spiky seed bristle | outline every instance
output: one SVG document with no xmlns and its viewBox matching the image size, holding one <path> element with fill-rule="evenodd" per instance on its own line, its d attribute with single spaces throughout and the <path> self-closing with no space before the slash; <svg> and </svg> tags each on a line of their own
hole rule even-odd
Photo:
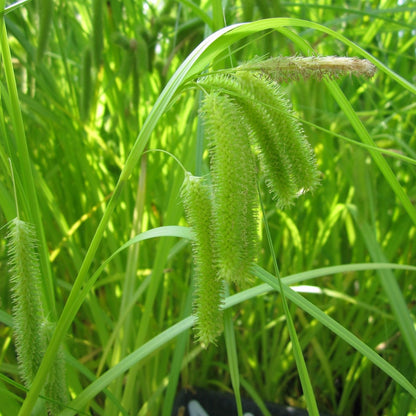
<svg viewBox="0 0 416 416">
<path fill-rule="evenodd" d="M 257 201 L 256 168 L 253 154 L 240 110 L 231 97 L 214 93 L 206 96 L 203 107 L 204 119 L 208 138 L 211 163 L 211 172 L 214 189 L 214 203 L 215 247 L 220 274 L 225 280 L 244 286 L 250 278 L 250 266 L 255 257 L 257 236 Z"/>
<path fill-rule="evenodd" d="M 222 311 L 221 306 L 223 302 L 223 288 L 221 280 L 218 277 L 218 270 L 214 259 L 212 213 L 212 202 L 211 191 L 208 185 L 204 183 L 203 178 L 193 176 L 187 172 L 181 192 L 187 220 L 193 231 L 195 238 L 192 244 L 194 261 L 196 268 L 195 272 L 196 288 L 194 303 L 194 311 L 197 318 L 196 328 L 195 326 L 197 340 L 205 347 L 212 343 L 215 343 L 217 337 L 222 332 L 223 326 Z"/>
<path fill-rule="evenodd" d="M 19 369 L 26 387 L 30 386 L 40 364 L 45 346 L 40 331 L 43 315 L 40 296 L 40 272 L 36 249 L 36 242 L 34 226 L 15 217 L 9 224 L 9 249 L 8 253 L 9 259 L 10 281 L 13 303 L 12 310 L 15 340 Z"/>
<path fill-rule="evenodd" d="M 298 196 L 300 191 L 314 190 L 318 183 L 318 173 L 314 153 L 304 134 L 300 123 L 296 118 L 289 102 L 283 94 L 278 84 L 268 78 L 247 72 L 238 72 L 236 76 L 247 95 L 252 101 L 251 107 L 257 107 L 256 113 L 264 113 L 260 119 L 263 129 L 258 129 L 259 119 L 253 116 L 252 110 L 246 111 L 246 122 L 252 126 L 254 140 L 258 147 L 269 184 L 281 207 L 288 205 Z"/>
<path fill-rule="evenodd" d="M 355 57 L 321 56 L 313 56 L 309 57 L 297 56 L 280 56 L 262 60 L 258 60 L 244 64 L 239 66 L 239 70 L 245 70 L 253 72 L 260 72 L 265 74 L 277 82 L 284 82 L 302 79 L 314 78 L 320 80 L 326 76 L 330 78 L 338 78 L 345 75 L 363 76 L 369 78 L 373 77 L 377 69 L 376 66 L 366 59 L 362 59 Z"/>
<path fill-rule="evenodd" d="M 218 75 L 206 77 L 201 81 L 204 86 L 219 94 L 229 95 L 240 111 L 240 124 L 244 125 L 247 133 L 256 149 L 266 178 L 266 182 L 279 207 L 283 208 L 291 204 L 302 193 L 315 188 L 319 182 L 313 150 L 303 133 L 300 123 L 296 118 L 290 105 L 276 82 L 263 75 L 256 74 L 249 71 L 237 71 L 237 74 Z M 227 113 L 226 119 L 230 118 Z"/>
</svg>

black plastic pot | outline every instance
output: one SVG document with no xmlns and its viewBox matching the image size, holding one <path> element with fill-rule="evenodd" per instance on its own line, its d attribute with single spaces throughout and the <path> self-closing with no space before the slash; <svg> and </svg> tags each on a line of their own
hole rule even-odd
<svg viewBox="0 0 416 416">
<path fill-rule="evenodd" d="M 183 390 L 177 395 L 173 409 L 172 416 L 237 416 L 237 410 L 234 396 L 230 394 L 199 389 Z M 273 403 L 266 403 L 266 407 L 272 416 L 308 416 L 308 412 L 305 410 Z M 243 411 L 245 416 L 263 416 L 263 413 L 253 400 L 246 399 L 242 399 Z M 321 416 L 331 416 L 327 414 L 321 413 Z"/>
</svg>

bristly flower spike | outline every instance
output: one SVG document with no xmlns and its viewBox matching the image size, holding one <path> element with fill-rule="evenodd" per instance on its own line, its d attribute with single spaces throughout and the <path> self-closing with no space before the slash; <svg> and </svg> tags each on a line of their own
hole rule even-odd
<svg viewBox="0 0 416 416">
<path fill-rule="evenodd" d="M 37 242 L 34 227 L 20 219 L 19 207 L 17 201 L 13 167 L 9 158 L 14 191 L 17 217 L 10 221 L 8 225 L 8 263 L 10 275 L 10 284 L 13 304 L 12 311 L 17 358 L 20 370 L 25 386 L 29 388 L 41 362 L 45 344 L 40 332 L 43 316 L 40 293 L 40 270 L 36 247 Z"/>
<path fill-rule="evenodd" d="M 302 193 L 314 189 L 318 182 L 318 173 L 312 148 L 304 136 L 303 131 L 292 110 L 289 102 L 284 96 L 277 83 L 260 74 L 255 74 L 249 71 L 239 71 L 233 75 L 218 75 L 206 77 L 200 81 L 204 88 L 231 96 L 235 105 L 234 114 L 240 113 L 240 126 L 245 128 L 247 135 L 256 149 L 266 178 L 266 182 L 279 207 L 283 208 L 291 204 Z M 220 118 L 229 120 L 230 112 Z"/>
<path fill-rule="evenodd" d="M 182 190 L 186 216 L 195 234 L 194 253 L 197 275 L 195 310 L 198 318 L 197 335 L 204 346 L 214 341 L 222 329 L 221 306 L 223 297 L 222 280 L 244 286 L 250 278 L 250 265 L 255 258 L 257 237 L 257 201 L 256 168 L 252 147 L 256 148 L 268 185 L 281 208 L 291 204 L 298 195 L 316 187 L 319 181 L 313 149 L 306 139 L 300 123 L 295 116 L 289 102 L 284 96 L 277 82 L 302 78 L 334 78 L 344 74 L 362 75 L 372 77 L 376 68 L 368 61 L 355 58 L 322 57 L 281 57 L 248 63 L 225 75 L 206 76 L 198 81 L 206 96 L 202 108 L 202 113 L 208 138 L 212 181 L 212 190 L 203 180 L 187 173 Z"/>
<path fill-rule="evenodd" d="M 37 240 L 34 226 L 20 219 L 19 208 L 15 197 L 17 217 L 9 222 L 8 245 L 8 262 L 10 273 L 10 284 L 13 303 L 12 307 L 13 325 L 18 364 L 25 386 L 29 389 L 36 374 L 49 341 L 44 330 L 46 322 L 41 302 L 41 289 L 40 270 L 37 249 Z M 61 347 L 48 375 L 45 390 L 45 395 L 54 401 L 45 403 L 49 414 L 57 414 L 66 400 L 65 362 Z M 13 169 L 11 169 L 13 184 L 16 193 Z"/>
<path fill-rule="evenodd" d="M 203 103 L 202 111 L 208 139 L 211 164 L 211 171 L 214 194 L 213 213 L 215 232 L 215 250 L 220 276 L 228 282 L 233 282 L 240 286 L 246 286 L 250 278 L 250 267 L 255 258 L 257 237 L 257 178 L 254 157 L 239 107 L 235 103 L 229 96 L 213 93 L 207 95 Z"/>
<path fill-rule="evenodd" d="M 315 188 L 318 183 L 318 174 L 313 149 L 305 137 L 302 127 L 294 114 L 289 101 L 285 98 L 278 84 L 264 76 L 258 75 L 245 71 L 239 71 L 236 76 L 241 85 L 241 89 L 246 93 L 247 98 L 241 103 L 245 111 L 246 121 L 251 130 L 253 140 L 259 151 L 259 155 L 267 178 L 267 182 L 276 198 L 279 206 L 284 207 L 292 203 L 299 194 Z"/>
<path fill-rule="evenodd" d="M 264 74 L 276 81 L 277 83 L 301 79 L 315 78 L 319 80 L 326 76 L 332 78 L 336 78 L 348 74 L 370 78 L 374 75 L 377 69 L 369 60 L 352 57 L 324 56 L 313 56 L 309 57 L 297 56 L 291 56 L 289 57 L 281 56 L 259 61 L 251 62 L 239 66 L 239 70 L 247 70 L 253 72 L 259 72 Z"/>
<path fill-rule="evenodd" d="M 194 305 L 194 312 L 197 317 L 196 330 L 196 338 L 205 348 L 211 343 L 215 343 L 216 339 L 223 329 L 222 305 L 223 301 L 223 282 L 219 279 L 217 266 L 214 260 L 214 249 L 213 244 L 215 237 L 213 231 L 211 190 L 202 177 L 193 176 L 187 171 L 182 188 L 181 195 L 185 210 L 186 218 L 194 233 L 193 250 L 194 262 L 196 266 L 195 274 L 196 290 Z"/>
<path fill-rule="evenodd" d="M 10 281 L 13 303 L 13 318 L 15 339 L 18 362 L 20 371 L 26 387 L 30 386 L 40 364 L 45 346 L 40 331 L 43 318 L 40 295 L 40 272 L 36 249 L 36 241 L 34 227 L 16 217 L 9 224 L 9 232 L 8 236 L 9 244 L 9 265 L 11 277 Z"/>
</svg>

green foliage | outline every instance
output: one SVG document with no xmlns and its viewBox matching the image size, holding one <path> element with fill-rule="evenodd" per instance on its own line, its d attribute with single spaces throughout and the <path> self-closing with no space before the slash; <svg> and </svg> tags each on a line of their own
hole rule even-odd
<svg viewBox="0 0 416 416">
<path fill-rule="evenodd" d="M 44 0 L 38 2 L 39 12 L 39 36 L 37 50 L 37 60 L 40 61 L 44 56 L 48 41 L 52 24 L 54 3 L 53 0 Z"/>
<path fill-rule="evenodd" d="M 41 1 L 22 1 L 7 8 L 1 18 L 2 77 L 0 131 L 0 219 L 4 225 L 16 216 L 8 159 L 12 160 L 21 215 L 35 226 L 39 242 L 41 304 L 48 319 L 53 322 L 48 347 L 28 392 L 24 389 L 18 371 L 13 335 L 12 304 L 7 278 L 0 281 L 1 352 L 0 357 L 0 413 L 28 415 L 47 400 L 45 385 L 63 341 L 70 401 L 60 414 L 169 414 L 176 388 L 197 386 L 221 390 L 241 387 L 241 395 L 255 399 L 264 410 L 266 400 L 306 407 L 315 398 L 320 411 L 335 414 L 359 414 L 408 415 L 415 409 L 414 280 L 415 196 L 415 73 L 414 32 L 416 16 L 410 4 L 391 1 L 333 3 L 320 1 L 296 3 L 262 1 L 204 2 L 187 0 L 102 2 L 54 1 L 53 19 L 40 20 Z M 192 305 L 190 233 L 179 198 L 184 173 L 162 153 L 143 151 L 157 148 L 172 152 L 189 171 L 209 182 L 210 159 L 195 81 L 202 83 L 224 71 L 237 87 L 215 88 L 215 94 L 228 98 L 242 115 L 253 100 L 242 101 L 239 74 L 254 74 L 265 59 L 254 59 L 257 55 L 274 57 L 256 81 L 280 82 L 279 93 L 292 104 L 294 121 L 313 148 L 320 173 L 320 187 L 296 198 L 282 212 L 262 185 L 265 172 L 260 170 L 260 194 L 271 239 L 265 239 L 265 223 L 258 224 L 259 242 L 250 288 L 242 290 L 231 284 L 223 301 L 227 324 L 225 336 L 216 338 L 217 348 L 202 349 L 194 340 L 190 329 L 197 324 Z M 336 55 L 365 58 L 378 68 L 374 78 L 338 76 L 338 67 L 324 73 L 317 58 Z M 301 57 L 298 65 L 315 68 L 308 79 L 287 75 L 279 80 L 272 66 L 278 64 L 282 74 L 286 57 Z M 291 317 L 313 392 L 298 381 L 305 377 L 287 317 Z M 7 242 L 0 240 L 0 272 L 7 276 Z M 275 253 L 288 309 L 286 314 L 271 254 Z M 87 52 L 91 63 L 85 78 Z M 258 103 L 271 114 L 274 108 Z M 241 70 L 248 62 L 255 67 Z"/>
</svg>

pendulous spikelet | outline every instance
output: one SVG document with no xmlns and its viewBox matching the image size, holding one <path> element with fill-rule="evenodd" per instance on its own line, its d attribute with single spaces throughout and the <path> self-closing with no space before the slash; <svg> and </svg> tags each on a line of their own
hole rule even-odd
<svg viewBox="0 0 416 416">
<path fill-rule="evenodd" d="M 186 174 L 181 193 L 187 220 L 193 231 L 195 238 L 193 242 L 193 252 L 194 262 L 196 266 L 196 294 L 194 304 L 195 313 L 197 317 L 196 330 L 196 336 L 203 346 L 207 347 L 211 343 L 215 343 L 216 338 L 223 331 L 223 322 L 221 305 L 223 301 L 223 284 L 218 275 L 218 271 L 217 266 L 214 260 L 214 249 L 213 244 L 215 237 L 214 237 L 212 221 L 212 200 L 210 187 L 204 183 L 203 178 L 194 176 L 187 172 Z"/>
<path fill-rule="evenodd" d="M 260 76 L 246 71 L 239 71 L 236 76 L 247 97 L 242 104 L 245 111 L 246 122 L 250 127 L 253 141 L 258 150 L 268 184 L 280 207 L 284 207 L 291 204 L 298 195 L 315 188 L 318 183 L 318 172 L 313 150 L 305 136 L 299 121 L 295 117 L 289 101 L 284 96 L 278 84 L 264 76 Z"/>
<path fill-rule="evenodd" d="M 266 182 L 279 207 L 283 208 L 291 204 L 301 194 L 309 190 L 313 190 L 318 183 L 318 174 L 313 150 L 303 133 L 300 123 L 295 117 L 289 101 L 285 98 L 278 84 L 263 75 L 255 74 L 249 71 L 239 71 L 234 75 L 220 75 L 207 77 L 200 82 L 208 90 L 232 96 L 240 115 L 240 125 L 246 129 L 246 135 L 251 141 L 255 148 L 266 178 Z M 224 113 L 224 120 L 228 120 L 230 115 Z"/>
<path fill-rule="evenodd" d="M 40 271 L 36 247 L 37 243 L 34 226 L 15 217 L 9 224 L 8 245 L 9 266 L 11 276 L 10 281 L 13 303 L 12 310 L 15 341 L 19 370 L 26 387 L 30 388 L 50 339 L 53 329 L 53 325 L 46 322 L 41 302 Z M 65 365 L 62 346 L 61 347 L 49 372 L 44 390 L 45 397 L 51 400 L 45 402 L 48 414 L 53 415 L 58 414 L 67 398 L 66 394 Z"/>
<path fill-rule="evenodd" d="M 11 277 L 10 281 L 13 301 L 12 313 L 13 317 L 15 341 L 19 368 L 26 387 L 30 386 L 40 364 L 45 345 L 40 330 L 43 318 L 40 295 L 40 278 L 39 265 L 36 250 L 36 242 L 34 228 L 29 224 L 15 217 L 9 224 L 9 247 L 8 252 Z"/>
<path fill-rule="evenodd" d="M 54 363 L 48 374 L 44 389 L 45 395 L 49 400 L 46 404 L 48 415 L 58 415 L 63 408 L 68 398 L 67 393 L 65 373 L 66 373 L 64 351 L 63 346 L 61 345 L 54 360 Z M 56 325 L 48 321 L 44 320 L 41 330 L 42 332 L 42 336 L 45 340 L 45 344 L 49 344 Z"/>
<path fill-rule="evenodd" d="M 215 236 L 215 250 L 220 276 L 228 282 L 233 282 L 241 286 L 247 285 L 250 277 L 250 265 L 254 260 L 256 252 L 257 230 L 257 193 L 256 168 L 253 154 L 239 107 L 235 104 L 234 100 L 226 95 L 214 93 L 206 95 L 202 110 L 206 131 L 209 142 L 209 148 L 211 164 L 211 173 L 214 192 L 213 213 Z"/>
<path fill-rule="evenodd" d="M 203 77 L 197 81 L 206 94 L 201 111 L 208 140 L 212 190 L 202 180 L 187 173 L 182 190 L 186 216 L 195 234 L 195 240 L 193 244 L 197 275 L 195 310 L 197 317 L 197 336 L 204 346 L 214 341 L 222 329 L 221 305 L 223 297 L 222 281 L 235 283 L 239 286 L 245 286 L 250 279 L 250 267 L 256 256 L 257 232 L 257 174 L 254 154 L 258 156 L 269 187 L 280 209 L 290 205 L 299 195 L 316 187 L 320 181 L 313 150 L 306 138 L 300 123 L 296 117 L 289 102 L 280 89 L 278 82 L 288 80 L 313 77 L 320 79 L 324 77 L 334 78 L 346 73 L 371 77 L 375 72 L 375 67 L 368 61 L 355 58 L 321 57 L 280 57 L 262 61 L 251 62 L 225 74 L 216 74 Z"/>
</svg>

